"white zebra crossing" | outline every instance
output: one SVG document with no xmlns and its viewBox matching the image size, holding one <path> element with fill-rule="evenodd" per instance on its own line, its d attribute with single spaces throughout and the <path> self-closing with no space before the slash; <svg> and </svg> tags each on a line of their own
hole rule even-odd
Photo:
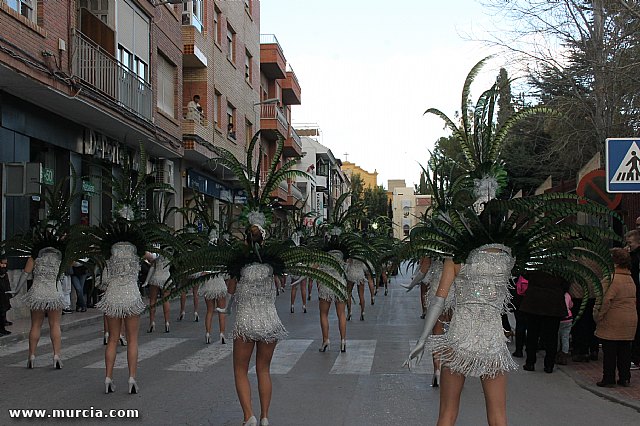
<svg viewBox="0 0 640 426">
<path fill-rule="evenodd" d="M 99 349 L 103 352 L 105 347 L 102 345 L 98 345 L 97 340 L 93 339 L 78 344 L 66 347 L 67 346 L 63 346 L 61 352 L 61 359 L 64 364 L 64 361 Z M 10 365 L 12 367 L 24 367 L 25 363 L 21 361 Z M 44 366 L 43 363 L 45 361 L 39 362 L 36 358 L 35 366 L 37 367 Z M 49 360 L 45 365 L 50 366 Z"/>
<path fill-rule="evenodd" d="M 334 358 L 329 374 L 371 375 L 377 347 L 377 340 L 348 340 L 346 353 L 332 353 Z M 233 351 L 233 344 L 222 345 L 217 342 L 210 345 L 206 345 L 175 363 L 161 368 L 166 371 L 185 372 L 203 372 L 220 364 L 230 357 Z M 288 339 L 278 343 L 274 355 L 271 366 L 271 375 L 284 375 L 289 374 L 305 355 L 310 356 L 316 356 L 316 352 L 310 355 L 309 348 L 313 343 L 314 339 Z M 182 338 L 155 338 L 139 346 L 139 362 L 163 353 L 168 353 L 177 346 L 192 339 Z M 94 338 L 80 343 L 62 348 L 62 358 L 63 362 L 73 359 L 92 352 L 102 355 L 104 347 L 96 343 Z M 409 373 L 423 375 L 434 373 L 430 355 L 426 354 L 420 364 L 413 364 Z M 27 350 L 28 342 L 24 341 L 0 348 L 0 357 L 15 354 Z M 120 369 L 127 367 L 126 355 L 122 353 L 116 360 L 115 368 Z M 36 361 L 36 367 L 46 367 L 50 365 L 49 357 L 39 357 Z M 85 366 L 84 368 L 100 369 L 104 368 L 104 360 L 100 360 Z M 11 367 L 24 367 L 26 358 L 9 365 Z M 415 345 L 416 340 L 407 342 L 409 351 Z M 253 363 L 249 374 L 255 374 L 255 364 Z M 327 353 L 320 356 L 329 356 Z M 398 368 L 393 370 L 398 373 Z"/>
<path fill-rule="evenodd" d="M 217 342 L 209 345 L 177 363 L 165 368 L 165 370 L 174 371 L 197 372 L 201 372 L 214 365 L 228 356 L 232 353 L 232 344 L 226 344 L 222 345 Z"/>
<path fill-rule="evenodd" d="M 138 361 L 140 362 L 157 355 L 161 352 L 172 348 L 180 344 L 189 340 L 185 338 L 157 338 L 149 342 L 141 345 L 139 345 L 138 351 Z M 126 356 L 119 356 L 116 360 L 114 368 L 127 368 L 127 363 Z M 104 360 L 99 361 L 84 367 L 85 368 L 105 368 Z"/>
<path fill-rule="evenodd" d="M 289 339 L 278 343 L 273 356 L 270 370 L 271 374 L 288 374 L 290 371 L 304 354 L 313 341 L 314 340 L 300 339 Z M 250 369 L 250 374 L 256 374 L 255 366 Z"/>
<path fill-rule="evenodd" d="M 376 347 L 376 340 L 347 340 L 347 352 L 341 353 L 337 358 L 329 374 L 348 374 L 367 375 L 371 373 Z"/>
</svg>

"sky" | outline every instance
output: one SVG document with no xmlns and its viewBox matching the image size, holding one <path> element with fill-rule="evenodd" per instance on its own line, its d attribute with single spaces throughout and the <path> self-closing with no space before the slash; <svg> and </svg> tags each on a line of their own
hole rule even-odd
<svg viewBox="0 0 640 426">
<path fill-rule="evenodd" d="M 476 0 L 398 0 L 392 1 L 366 0 L 261 0 L 260 33 L 276 35 L 287 61 L 300 81 L 302 104 L 292 106 L 292 124 L 316 123 L 322 132 L 320 142 L 329 148 L 338 159 L 351 161 L 369 172 L 378 171 L 378 184 L 387 188 L 388 179 L 404 179 L 408 187 L 419 182 L 421 164 L 426 166 L 430 151 L 438 137 L 449 135 L 442 120 L 434 115 L 422 115 L 429 108 L 438 108 L 451 118 L 460 110 L 462 88 L 466 76 L 474 64 L 494 51 L 477 41 L 491 24 L 491 18 Z M 489 63 L 472 85 L 472 100 L 493 83 L 500 64 Z"/>
</svg>

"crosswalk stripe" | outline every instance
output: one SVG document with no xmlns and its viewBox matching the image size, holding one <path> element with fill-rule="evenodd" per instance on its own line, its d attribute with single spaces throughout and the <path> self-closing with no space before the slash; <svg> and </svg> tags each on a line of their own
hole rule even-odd
<svg viewBox="0 0 640 426">
<path fill-rule="evenodd" d="M 340 353 L 331 369 L 330 374 L 356 374 L 363 375 L 370 374 L 374 358 L 376 346 L 376 340 L 347 340 L 347 353 Z"/>
<path fill-rule="evenodd" d="M 146 359 L 154 356 L 163 351 L 173 348 L 179 344 L 187 341 L 189 339 L 181 338 L 157 338 L 147 343 L 140 345 L 138 349 L 138 361 L 140 362 Z M 127 366 L 126 354 L 124 353 L 117 357 L 114 368 L 126 368 Z M 83 367 L 86 368 L 105 368 L 104 360 Z"/>
<path fill-rule="evenodd" d="M 74 345 L 68 347 L 62 346 L 61 353 L 61 359 L 64 364 L 64 361 L 86 353 L 101 349 L 104 352 L 104 347 L 101 343 L 100 345 L 98 340 L 92 339 L 92 340 L 83 342 L 78 344 Z M 21 361 L 14 364 L 11 364 L 10 367 L 24 367 L 25 363 Z M 36 362 L 36 367 L 42 366 L 42 363 Z"/>
<path fill-rule="evenodd" d="M 287 374 L 299 360 L 314 340 L 302 339 L 289 339 L 278 343 L 273 356 L 270 370 L 271 374 Z M 255 366 L 250 369 L 250 374 L 255 374 Z"/>
<path fill-rule="evenodd" d="M 216 343 L 208 345 L 205 348 L 198 351 L 192 355 L 175 364 L 172 365 L 164 370 L 172 371 L 201 372 L 225 358 L 232 353 L 232 344 L 227 344 L 223 345 L 216 342 Z"/>
<path fill-rule="evenodd" d="M 434 372 L 432 358 L 430 352 L 426 351 L 420 363 L 416 365 L 415 361 L 411 361 L 411 373 L 416 374 L 433 374 Z M 409 342 L 409 353 L 418 342 L 414 340 Z M 407 355 L 408 358 L 408 352 Z"/>
<path fill-rule="evenodd" d="M 25 351 L 28 351 L 28 338 L 12 345 L 2 346 L 0 348 L 0 357 L 6 356 Z M 38 344 L 38 352 L 41 352 L 41 348 L 46 347 L 52 345 L 48 337 L 44 338 L 41 337 L 40 341 Z M 67 338 L 64 334 L 61 339 L 63 343 Z"/>
</svg>

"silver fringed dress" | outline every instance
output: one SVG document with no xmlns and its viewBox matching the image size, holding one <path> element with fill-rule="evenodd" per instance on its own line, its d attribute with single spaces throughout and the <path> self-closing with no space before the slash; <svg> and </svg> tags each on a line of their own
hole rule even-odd
<svg viewBox="0 0 640 426">
<path fill-rule="evenodd" d="M 160 289 L 164 289 L 168 286 L 170 275 L 169 262 L 166 258 L 162 256 L 158 256 L 155 260 L 155 269 L 153 274 L 149 280 L 149 285 L 159 287 Z"/>
<path fill-rule="evenodd" d="M 506 311 L 510 303 L 510 295 L 509 291 L 511 271 L 515 262 L 508 247 L 500 244 L 488 244 L 474 249 L 467 258 L 467 262 L 463 264 L 456 279 L 454 313 L 447 333 L 441 336 L 433 336 L 433 350 L 441 352 L 443 364 L 453 372 L 466 376 L 490 378 L 518 368 L 508 349 L 501 321 L 501 314 Z M 494 249 L 500 251 L 488 251 Z"/>
<path fill-rule="evenodd" d="M 131 316 L 140 315 L 145 309 L 138 286 L 138 275 L 140 268 L 140 259 L 134 244 L 127 242 L 118 242 L 111 247 L 111 256 L 107 261 L 102 278 L 105 289 L 103 297 L 95 306 L 110 317 L 123 318 Z"/>
<path fill-rule="evenodd" d="M 350 259 L 346 264 L 346 271 L 347 280 L 357 285 L 364 285 L 366 279 L 365 274 L 366 265 L 362 261 L 355 259 Z"/>
<path fill-rule="evenodd" d="M 246 341 L 258 341 L 270 343 L 278 341 L 286 337 L 287 333 L 277 313 L 275 304 L 276 292 L 272 267 L 267 264 L 253 263 L 242 267 L 240 279 L 237 285 L 235 302 L 236 306 L 236 315 L 232 338 L 240 338 Z"/>
<path fill-rule="evenodd" d="M 217 276 L 207 279 L 199 288 L 198 294 L 203 297 L 207 300 L 213 300 L 223 298 L 227 295 L 227 287 L 225 281 L 229 277 L 225 275 L 217 275 Z"/>
<path fill-rule="evenodd" d="M 62 256 L 60 251 L 51 247 L 46 247 L 39 251 L 38 256 L 34 260 L 33 279 L 33 283 L 31 287 L 22 299 L 25 304 L 30 310 L 43 311 L 64 309 L 65 305 L 61 286 L 57 281 L 57 277 L 60 267 Z"/>
<path fill-rule="evenodd" d="M 318 281 L 317 285 L 318 289 L 318 295 L 319 299 L 324 300 L 330 302 L 338 301 L 339 302 L 346 302 L 346 300 L 339 299 L 331 289 Z M 341 282 L 346 288 L 346 281 L 344 277 L 337 271 L 333 268 L 324 265 L 319 268 Z M 328 252 L 330 254 L 344 267 L 343 255 L 341 251 L 337 250 L 333 250 Z"/>
</svg>

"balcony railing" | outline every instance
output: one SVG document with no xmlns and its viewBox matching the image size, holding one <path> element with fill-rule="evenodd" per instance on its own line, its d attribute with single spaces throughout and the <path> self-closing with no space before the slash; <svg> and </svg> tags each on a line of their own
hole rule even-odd
<svg viewBox="0 0 640 426">
<path fill-rule="evenodd" d="M 183 119 L 186 120 L 190 120 L 195 122 L 203 126 L 208 126 L 208 122 L 203 112 L 199 111 L 189 111 L 189 107 L 183 107 Z"/>
<path fill-rule="evenodd" d="M 261 107 L 261 119 L 277 119 L 280 124 L 286 129 L 289 125 L 285 116 L 275 104 L 262 104 Z"/>
<path fill-rule="evenodd" d="M 289 135 L 290 137 L 298 147 L 302 150 L 302 143 L 300 137 L 297 133 L 293 127 L 290 127 Z"/>
<path fill-rule="evenodd" d="M 260 34 L 260 43 L 263 44 L 276 44 L 280 45 L 275 35 L 273 34 Z"/>
<path fill-rule="evenodd" d="M 115 100 L 123 107 L 143 117 L 148 121 L 152 121 L 152 103 L 153 97 L 152 86 L 119 62 L 94 42 L 76 30 L 74 33 L 73 74 L 79 78 Z"/>
</svg>

